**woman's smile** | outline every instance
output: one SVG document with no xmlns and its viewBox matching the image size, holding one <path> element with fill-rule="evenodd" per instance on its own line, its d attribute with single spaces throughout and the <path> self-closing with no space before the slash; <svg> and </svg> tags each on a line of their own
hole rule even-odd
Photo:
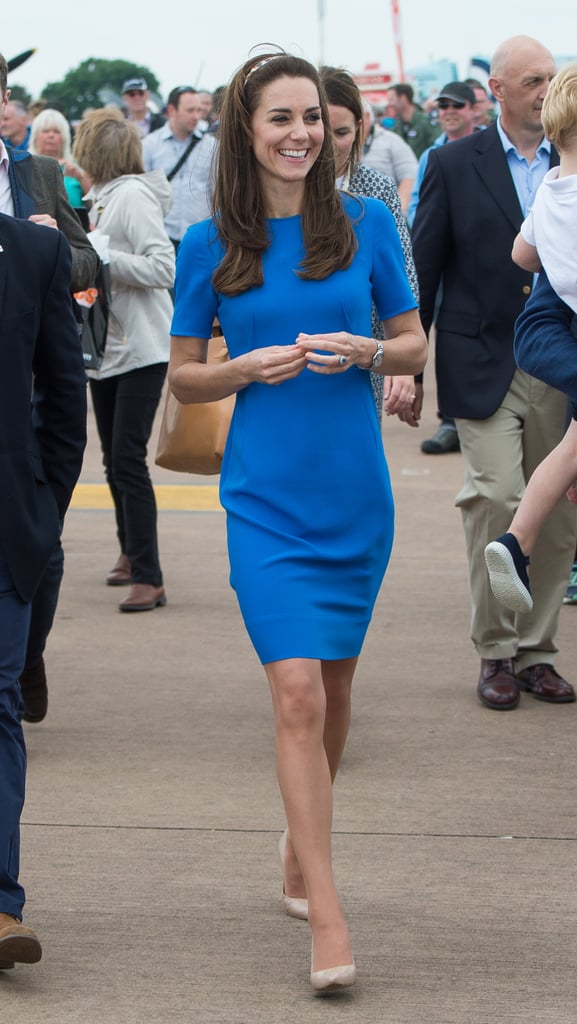
<svg viewBox="0 0 577 1024">
<path fill-rule="evenodd" d="M 284 182 L 304 184 L 306 176 L 320 153 L 324 139 L 324 128 L 317 89 L 311 79 L 282 76 L 263 89 L 252 119 L 252 143 L 258 174 L 265 188 Z"/>
</svg>

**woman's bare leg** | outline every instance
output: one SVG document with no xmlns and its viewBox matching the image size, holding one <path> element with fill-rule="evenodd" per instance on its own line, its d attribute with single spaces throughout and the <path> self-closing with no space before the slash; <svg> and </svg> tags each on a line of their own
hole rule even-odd
<svg viewBox="0 0 577 1024">
<path fill-rule="evenodd" d="M 307 659 L 292 659 L 264 665 L 271 689 L 275 718 L 277 774 L 287 817 L 292 845 L 302 872 L 309 904 L 309 919 L 314 941 L 314 956 L 313 969 L 317 971 L 351 963 L 352 955 L 348 930 L 333 880 L 331 860 L 332 784 L 330 768 L 323 741 L 327 702 L 320 662 Z"/>
<path fill-rule="evenodd" d="M 351 694 L 353 678 L 358 658 L 353 658 L 334 661 L 321 661 L 321 669 L 326 698 L 325 726 L 323 739 L 332 781 L 335 781 L 348 734 L 351 716 Z"/>
<path fill-rule="evenodd" d="M 353 677 L 358 658 L 347 659 L 321 662 L 321 671 L 326 700 L 325 722 L 323 736 L 323 741 L 332 782 L 335 780 L 349 730 L 351 714 L 351 693 Z M 300 868 L 291 842 L 290 831 L 287 838 L 284 866 L 285 891 L 288 895 L 300 898 L 306 898 L 306 889 Z"/>
</svg>

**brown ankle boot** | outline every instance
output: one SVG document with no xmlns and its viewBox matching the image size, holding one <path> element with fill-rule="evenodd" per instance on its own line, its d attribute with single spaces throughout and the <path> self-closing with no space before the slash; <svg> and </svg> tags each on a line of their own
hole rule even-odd
<svg viewBox="0 0 577 1024">
<path fill-rule="evenodd" d="M 121 553 L 116 563 L 106 578 L 107 585 L 114 586 L 130 585 L 131 581 L 131 567 L 127 556 Z"/>
</svg>

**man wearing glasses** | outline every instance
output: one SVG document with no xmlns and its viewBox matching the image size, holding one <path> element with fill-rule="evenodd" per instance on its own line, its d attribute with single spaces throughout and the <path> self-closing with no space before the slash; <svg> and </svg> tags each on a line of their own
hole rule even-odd
<svg viewBox="0 0 577 1024">
<path fill-rule="evenodd" d="M 211 195 L 213 190 L 212 161 L 216 141 L 213 134 L 203 134 L 199 125 L 202 115 L 202 108 L 197 91 L 191 86 L 179 86 L 171 90 L 167 103 L 167 123 L 158 130 L 148 135 L 143 141 L 143 163 L 146 171 L 164 170 L 171 185 L 172 193 L 172 205 L 165 219 L 165 227 L 176 251 L 187 228 L 192 224 L 209 216 Z"/>
<path fill-rule="evenodd" d="M 150 95 L 146 80 L 140 77 L 134 77 L 124 82 L 122 89 L 122 97 L 127 119 L 135 124 L 142 138 L 162 127 L 166 119 L 162 114 L 152 112 L 149 107 Z"/>
<path fill-rule="evenodd" d="M 476 98 L 472 88 L 464 82 L 456 81 L 447 84 L 441 91 L 436 100 L 441 131 L 435 142 L 424 151 L 419 159 L 417 173 L 409 205 L 406 214 L 409 227 L 412 227 L 418 201 L 420 188 L 425 172 L 429 153 L 432 149 L 471 134 L 475 128 L 477 119 Z"/>
</svg>

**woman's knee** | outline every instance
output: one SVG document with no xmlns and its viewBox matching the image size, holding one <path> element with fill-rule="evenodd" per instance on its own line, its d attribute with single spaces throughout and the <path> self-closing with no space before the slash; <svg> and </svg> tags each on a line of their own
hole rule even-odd
<svg viewBox="0 0 577 1024">
<path fill-rule="evenodd" d="M 326 706 L 326 697 L 320 676 L 312 675 L 306 671 L 290 671 L 275 683 L 273 690 L 274 694 L 275 715 L 278 726 L 287 729 L 317 729 L 322 730 L 324 722 Z"/>
</svg>

